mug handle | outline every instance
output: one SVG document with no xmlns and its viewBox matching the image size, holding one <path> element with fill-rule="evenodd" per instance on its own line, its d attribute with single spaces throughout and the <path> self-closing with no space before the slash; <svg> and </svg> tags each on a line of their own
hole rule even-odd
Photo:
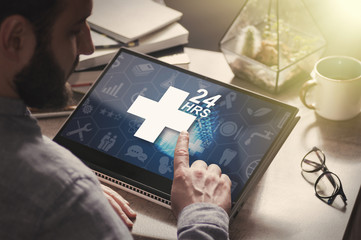
<svg viewBox="0 0 361 240">
<path fill-rule="evenodd" d="M 302 102 L 307 108 L 315 110 L 316 109 L 314 104 L 308 104 L 306 100 L 306 96 L 308 91 L 313 87 L 317 85 L 316 81 L 313 79 L 311 79 L 304 83 L 301 89 L 299 96 Z"/>
</svg>

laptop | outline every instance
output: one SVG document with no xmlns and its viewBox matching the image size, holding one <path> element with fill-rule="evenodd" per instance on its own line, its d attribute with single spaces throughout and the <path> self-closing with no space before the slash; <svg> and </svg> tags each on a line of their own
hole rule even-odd
<svg viewBox="0 0 361 240">
<path fill-rule="evenodd" d="M 93 170 L 100 180 L 164 206 L 170 208 L 170 195 L 173 176 L 173 161 L 175 145 L 180 131 L 188 130 L 190 138 L 189 152 L 190 156 L 190 164 L 199 159 L 219 165 L 223 172 L 229 176 L 232 182 L 231 192 L 232 204 L 231 217 L 235 216 L 246 199 L 264 173 L 278 151 L 299 119 L 297 115 L 298 109 L 292 106 L 241 88 L 215 80 L 163 62 L 149 56 L 138 53 L 125 48 L 121 48 L 77 106 L 56 135 L 53 140 L 71 151 Z"/>
</svg>

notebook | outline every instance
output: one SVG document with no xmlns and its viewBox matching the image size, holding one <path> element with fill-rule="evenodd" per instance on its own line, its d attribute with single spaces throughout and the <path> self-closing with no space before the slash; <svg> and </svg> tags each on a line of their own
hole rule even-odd
<svg viewBox="0 0 361 240">
<path fill-rule="evenodd" d="M 201 158 L 209 164 L 214 163 L 219 165 L 224 173 L 228 175 L 232 182 L 232 210 L 231 217 L 235 215 L 269 165 L 298 120 L 297 108 L 247 90 L 212 79 L 160 61 L 156 59 L 122 47 L 80 102 L 77 108 L 69 117 L 53 140 L 69 149 L 90 167 L 101 180 L 167 207 L 170 207 L 170 196 L 173 173 L 173 159 L 176 142 L 180 131 L 187 130 L 190 136 L 190 163 Z"/>
<path fill-rule="evenodd" d="M 149 34 L 181 19 L 182 13 L 166 6 L 155 2 L 151 0 L 94 0 L 93 2 L 94 6 L 92 15 L 88 19 L 89 24 L 92 29 L 105 34 L 123 43 L 127 43 L 136 40 Z"/>
</svg>

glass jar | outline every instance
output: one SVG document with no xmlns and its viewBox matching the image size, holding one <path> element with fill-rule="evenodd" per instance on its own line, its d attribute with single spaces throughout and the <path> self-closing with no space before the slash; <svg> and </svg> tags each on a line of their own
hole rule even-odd
<svg viewBox="0 0 361 240">
<path fill-rule="evenodd" d="M 268 91 L 277 93 L 282 90 L 294 79 L 302 73 L 310 73 L 314 64 L 321 56 L 326 46 L 326 41 L 314 20 L 309 10 L 302 0 L 246 0 L 241 8 L 240 12 L 235 19 L 220 42 L 220 47 L 232 70 L 238 78 L 250 81 Z"/>
</svg>

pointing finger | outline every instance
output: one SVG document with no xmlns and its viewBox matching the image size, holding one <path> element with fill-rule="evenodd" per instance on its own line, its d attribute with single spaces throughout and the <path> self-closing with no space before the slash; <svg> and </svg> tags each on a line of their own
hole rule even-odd
<svg viewBox="0 0 361 240">
<path fill-rule="evenodd" d="M 182 131 L 179 136 L 178 139 L 175 149 L 174 154 L 174 171 L 175 171 L 180 168 L 183 167 L 189 168 L 189 153 L 188 149 L 189 145 L 189 136 L 188 132 L 184 131 Z"/>
</svg>

